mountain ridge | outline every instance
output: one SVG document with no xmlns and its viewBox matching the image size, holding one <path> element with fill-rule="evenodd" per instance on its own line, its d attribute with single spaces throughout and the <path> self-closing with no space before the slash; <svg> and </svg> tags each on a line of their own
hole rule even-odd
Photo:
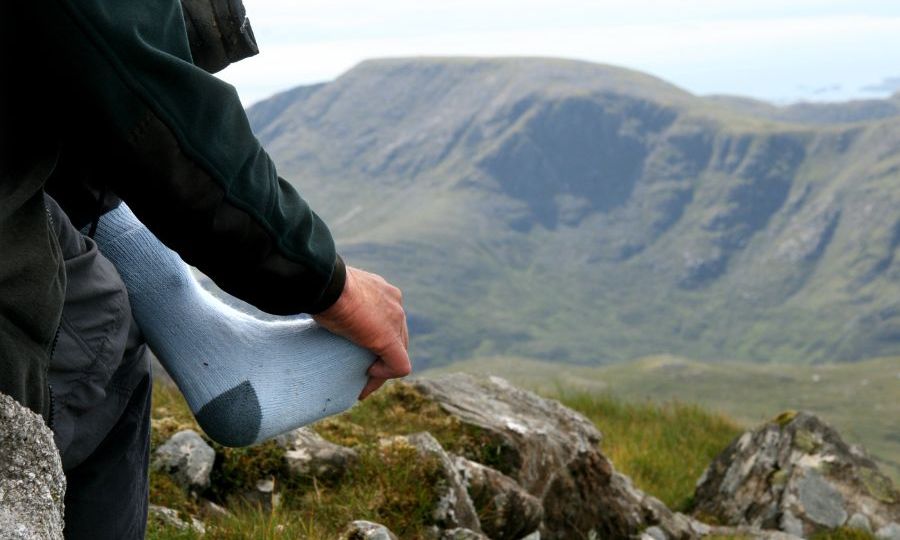
<svg viewBox="0 0 900 540">
<path fill-rule="evenodd" d="M 852 360 L 900 353 L 900 289 L 900 266 L 893 257 L 900 242 L 900 222 L 895 215 L 900 120 L 889 113 L 866 113 L 870 119 L 813 107 L 788 123 L 783 112 L 763 114 L 720 98 L 696 97 L 654 77 L 619 68 L 568 60 L 441 58 L 366 61 L 330 83 L 294 89 L 248 109 L 251 124 L 283 173 L 327 220 L 348 262 L 381 272 L 407 291 L 415 355 L 424 366 L 481 355 L 510 354 L 577 363 L 601 363 L 664 352 L 706 359 L 807 362 Z"/>
</svg>

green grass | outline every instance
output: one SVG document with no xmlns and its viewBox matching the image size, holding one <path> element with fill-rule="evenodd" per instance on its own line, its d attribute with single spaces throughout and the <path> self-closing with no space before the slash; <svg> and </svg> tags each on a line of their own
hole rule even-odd
<svg viewBox="0 0 900 540">
<path fill-rule="evenodd" d="M 813 534 L 810 540 L 875 540 L 875 536 L 873 534 L 860 530 L 843 527 L 835 530 Z"/>
<path fill-rule="evenodd" d="M 559 396 L 562 403 L 581 412 L 596 424 L 604 435 L 602 446 L 606 455 L 620 471 L 632 478 L 636 486 L 660 499 L 673 510 L 689 511 L 696 481 L 710 463 L 741 431 L 735 423 L 723 416 L 712 414 L 698 407 L 675 402 L 661 405 L 648 403 L 629 404 L 608 395 L 599 396 L 583 392 L 563 392 Z"/>
<path fill-rule="evenodd" d="M 876 540 L 876 537 L 872 534 L 864 531 L 844 527 L 831 531 L 816 533 L 809 538 L 812 540 Z M 705 537 L 705 540 L 751 540 L 751 537 L 744 535 L 712 535 Z"/>
</svg>

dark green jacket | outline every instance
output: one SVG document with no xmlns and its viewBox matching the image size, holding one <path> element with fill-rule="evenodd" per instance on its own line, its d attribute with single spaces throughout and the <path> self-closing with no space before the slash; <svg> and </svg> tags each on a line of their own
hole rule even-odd
<svg viewBox="0 0 900 540">
<path fill-rule="evenodd" d="M 0 391 L 5 391 L 16 365 L 28 364 L 33 371 L 44 368 L 58 320 L 64 284 L 58 250 L 42 211 L 40 191 L 50 175 L 63 185 L 84 175 L 121 197 L 156 235 L 191 264 L 200 268 L 228 292 L 274 314 L 314 313 L 329 307 L 342 292 L 345 274 L 328 229 L 291 186 L 279 177 L 272 162 L 253 136 L 235 90 L 194 64 L 179 0 L 5 0 L 0 7 L 0 53 L 4 79 L 0 105 L 0 270 Z"/>
</svg>

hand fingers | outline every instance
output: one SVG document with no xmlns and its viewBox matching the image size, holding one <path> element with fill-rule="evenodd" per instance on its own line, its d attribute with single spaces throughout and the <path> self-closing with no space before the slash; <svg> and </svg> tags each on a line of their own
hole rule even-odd
<svg viewBox="0 0 900 540">
<path fill-rule="evenodd" d="M 386 381 L 386 379 L 376 378 L 370 377 L 366 385 L 359 395 L 358 399 L 363 400 L 381 387 Z"/>
<path fill-rule="evenodd" d="M 394 357 L 390 358 L 383 356 L 374 361 L 368 372 L 370 377 L 376 377 L 380 379 L 397 379 L 408 376 L 413 370 L 405 350 L 398 340 L 394 349 L 399 351 Z"/>
<path fill-rule="evenodd" d="M 393 342 L 390 346 L 380 351 L 374 351 L 380 356 L 368 370 L 368 374 L 372 377 L 388 379 L 405 377 L 410 374 L 412 370 L 407 350 L 399 340 Z"/>
</svg>

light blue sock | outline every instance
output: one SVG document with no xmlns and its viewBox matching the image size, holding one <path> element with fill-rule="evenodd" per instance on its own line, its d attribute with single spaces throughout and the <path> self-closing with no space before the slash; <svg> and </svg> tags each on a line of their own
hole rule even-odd
<svg viewBox="0 0 900 540">
<path fill-rule="evenodd" d="M 149 344 L 184 395 L 199 424 L 212 439 L 227 446 L 246 446 L 345 410 L 353 405 L 367 381 L 367 370 L 375 358 L 371 353 L 319 327 L 311 320 L 262 321 L 224 304 L 201 287 L 178 255 L 166 247 L 123 205 L 101 217 L 95 236 L 102 253 L 113 262 L 127 287 L 134 315 Z"/>
</svg>

